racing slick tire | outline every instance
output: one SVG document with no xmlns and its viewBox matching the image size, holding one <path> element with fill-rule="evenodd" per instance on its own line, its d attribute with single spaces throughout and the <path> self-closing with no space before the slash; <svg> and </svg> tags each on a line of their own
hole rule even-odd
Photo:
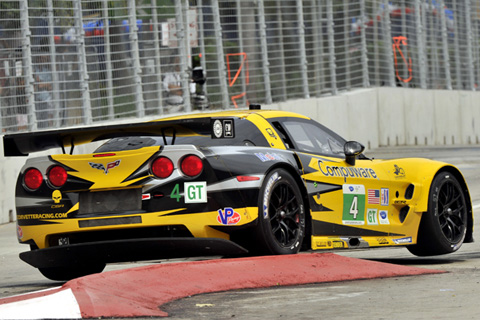
<svg viewBox="0 0 480 320">
<path fill-rule="evenodd" d="M 105 269 L 106 264 L 102 263 L 94 264 L 88 266 L 76 267 L 78 266 L 72 267 L 57 267 L 39 268 L 40 273 L 47 278 L 51 280 L 58 281 L 66 281 L 70 280 L 84 276 L 96 273 L 100 273 Z"/>
<path fill-rule="evenodd" d="M 412 253 L 418 256 L 425 256 L 438 255 L 450 253 L 457 251 L 464 241 L 467 229 L 467 206 L 464 194 L 461 186 L 455 177 L 450 172 L 442 172 L 435 176 L 430 189 L 428 207 L 428 211 L 422 215 L 417 241 L 416 245 L 407 246 L 408 250 Z"/>
<path fill-rule="evenodd" d="M 294 254 L 298 252 L 301 248 L 305 233 L 305 215 L 303 199 L 299 188 L 293 177 L 284 169 L 279 168 L 271 171 L 266 177 L 259 194 L 259 212 L 258 221 L 256 229 L 256 251 L 261 254 L 271 254 L 275 255 Z"/>
</svg>

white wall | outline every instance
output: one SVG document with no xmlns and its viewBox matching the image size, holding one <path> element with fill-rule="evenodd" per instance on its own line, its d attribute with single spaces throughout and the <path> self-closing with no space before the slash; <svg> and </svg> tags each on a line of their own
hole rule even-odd
<svg viewBox="0 0 480 320">
<path fill-rule="evenodd" d="M 348 140 L 357 140 L 363 144 L 369 149 L 385 146 L 420 145 L 456 145 L 480 144 L 480 92 L 410 89 L 381 87 L 350 92 L 336 96 L 284 102 L 277 105 L 262 106 L 268 108 L 298 112 L 311 117 L 335 131 Z"/>
<path fill-rule="evenodd" d="M 418 145 L 425 145 L 480 144 L 480 92 L 431 90 L 392 88 L 372 88 L 349 92 L 335 96 L 283 102 L 275 105 L 263 105 L 262 109 L 276 109 L 297 112 L 315 119 L 339 134 L 348 140 L 356 140 L 362 143 L 369 149 L 373 149 L 383 146 Z M 15 220 L 14 197 L 14 190 L 18 173 L 25 159 L 21 157 L 5 158 L 1 152 L 0 161 L 0 174 L 2 191 L 0 195 L 0 223 L 6 223 Z M 77 153 L 86 152 L 82 147 L 77 147 Z M 41 154 L 50 154 L 58 151 L 51 150 Z M 3 137 L 0 141 L 0 147 L 3 151 Z M 32 156 L 41 155 L 37 153 Z"/>
</svg>

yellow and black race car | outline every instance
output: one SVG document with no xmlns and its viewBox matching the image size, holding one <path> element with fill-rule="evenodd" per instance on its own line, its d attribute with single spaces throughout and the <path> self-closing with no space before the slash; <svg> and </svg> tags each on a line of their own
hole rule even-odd
<svg viewBox="0 0 480 320">
<path fill-rule="evenodd" d="M 63 154 L 29 158 L 20 173 L 16 187 L 16 205 L 19 242 L 31 245 L 31 250 L 20 254 L 21 259 L 39 269 L 48 279 L 63 280 L 102 271 L 107 263 L 205 255 L 292 254 L 304 249 L 362 248 L 384 246 L 406 246 L 415 255 L 436 255 L 454 252 L 465 242 L 472 242 L 473 218 L 471 200 L 465 180 L 458 169 L 446 163 L 424 159 L 373 160 L 363 156 L 364 147 L 358 142 L 345 140 L 308 117 L 288 112 L 259 110 L 258 106 L 251 106 L 251 110 L 217 112 L 173 117 L 142 123 L 4 135 L 5 156 L 19 156 L 56 147 L 63 148 Z M 72 154 L 76 145 L 102 140 L 107 141 L 90 154 Z"/>
</svg>

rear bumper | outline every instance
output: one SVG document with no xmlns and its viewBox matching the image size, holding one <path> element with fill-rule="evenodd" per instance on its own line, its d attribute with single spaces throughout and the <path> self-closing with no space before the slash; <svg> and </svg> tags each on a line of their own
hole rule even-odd
<svg viewBox="0 0 480 320">
<path fill-rule="evenodd" d="M 110 263 L 187 257 L 209 256 L 214 255 L 229 256 L 242 255 L 249 252 L 242 247 L 231 241 L 217 238 L 150 238 L 148 239 L 136 239 L 105 241 L 52 247 L 24 252 L 20 253 L 20 258 L 27 263 L 37 268 L 63 267 L 89 265 L 97 263 Z"/>
</svg>

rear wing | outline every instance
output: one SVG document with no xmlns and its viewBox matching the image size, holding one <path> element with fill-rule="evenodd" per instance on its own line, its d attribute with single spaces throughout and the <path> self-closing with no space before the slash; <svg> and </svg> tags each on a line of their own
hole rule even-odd
<svg viewBox="0 0 480 320">
<path fill-rule="evenodd" d="M 3 139 L 4 151 L 4 155 L 8 157 L 17 156 L 28 156 L 29 153 L 43 151 L 54 148 L 62 148 L 63 153 L 65 153 L 65 147 L 71 147 L 70 153 L 72 153 L 75 146 L 87 143 L 119 137 L 130 136 L 163 136 L 166 145 L 166 136 L 173 137 L 172 145 L 176 136 L 193 135 L 212 135 L 213 122 L 216 120 L 209 117 L 203 118 L 167 120 L 163 121 L 162 120 L 131 124 L 125 124 L 76 128 L 4 135 Z"/>
</svg>

